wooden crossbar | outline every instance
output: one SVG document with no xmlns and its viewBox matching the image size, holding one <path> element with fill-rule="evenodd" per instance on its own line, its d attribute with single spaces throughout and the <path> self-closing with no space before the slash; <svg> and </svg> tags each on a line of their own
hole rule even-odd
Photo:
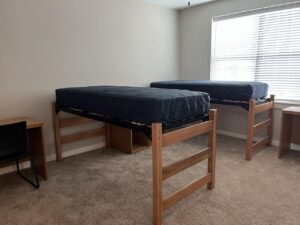
<svg viewBox="0 0 300 225">
<path fill-rule="evenodd" d="M 182 160 L 178 161 L 167 166 L 163 168 L 163 180 L 164 180 L 196 164 L 204 160 L 209 158 L 211 155 L 211 151 L 208 147 L 207 149 Z"/>
<path fill-rule="evenodd" d="M 206 122 L 205 122 L 187 127 L 183 128 L 174 131 L 168 132 L 170 133 L 163 134 L 162 141 L 163 147 L 188 139 L 189 139 L 198 135 L 211 131 L 213 127 L 213 123 L 212 121 L 208 121 Z"/>
<path fill-rule="evenodd" d="M 272 120 L 270 119 L 268 119 L 264 121 L 253 126 L 254 132 L 255 133 L 259 131 L 272 125 Z"/>
<path fill-rule="evenodd" d="M 270 136 L 268 136 L 259 141 L 253 144 L 252 148 L 254 149 L 252 150 L 256 150 L 266 145 L 270 140 Z"/>
<path fill-rule="evenodd" d="M 269 102 L 259 105 L 255 106 L 254 110 L 254 114 L 256 114 L 272 109 L 274 106 L 274 102 L 272 101 L 270 102 Z"/>
<path fill-rule="evenodd" d="M 205 176 L 187 186 L 181 190 L 176 192 L 172 194 L 166 199 L 163 202 L 163 208 L 164 210 L 167 209 L 172 206 L 176 203 L 194 192 L 205 185 L 206 185 L 210 182 L 212 178 L 211 173 L 210 173 Z"/>
<path fill-rule="evenodd" d="M 74 142 L 79 141 L 96 137 L 101 135 L 105 135 L 106 131 L 105 128 L 96 128 L 98 129 L 94 129 L 87 131 L 85 131 L 73 134 L 67 135 L 61 137 L 61 144 L 66 144 Z"/>
<path fill-rule="evenodd" d="M 69 127 L 82 125 L 91 123 L 95 123 L 96 121 L 94 120 L 82 117 L 74 117 L 76 118 L 71 118 L 61 119 L 59 120 L 59 124 L 60 128 L 64 128 Z"/>
</svg>

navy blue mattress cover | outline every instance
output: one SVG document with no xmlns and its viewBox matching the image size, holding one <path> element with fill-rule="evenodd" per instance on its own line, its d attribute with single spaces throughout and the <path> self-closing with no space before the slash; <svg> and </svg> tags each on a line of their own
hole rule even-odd
<svg viewBox="0 0 300 225">
<path fill-rule="evenodd" d="M 115 119 L 140 123 L 149 125 L 154 122 L 169 124 L 192 120 L 202 116 L 208 113 L 210 105 L 210 96 L 206 93 L 183 90 L 142 87 L 108 86 L 91 86 L 87 87 L 79 87 L 56 89 L 56 103 L 58 108 L 70 108 L 84 111 L 88 113 L 93 113 Z"/>
<path fill-rule="evenodd" d="M 211 81 L 189 80 L 175 80 L 173 81 L 167 81 L 155 82 L 151 83 L 150 87 L 160 88 L 181 89 L 186 90 L 206 92 L 210 95 L 212 101 L 215 100 L 244 101 L 248 101 L 251 99 L 261 99 L 267 97 L 268 93 L 268 84 L 260 82 L 226 81 Z"/>
</svg>

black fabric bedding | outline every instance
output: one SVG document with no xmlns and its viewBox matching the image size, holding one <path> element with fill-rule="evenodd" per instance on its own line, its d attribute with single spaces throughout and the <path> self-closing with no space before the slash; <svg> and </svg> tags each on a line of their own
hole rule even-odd
<svg viewBox="0 0 300 225">
<path fill-rule="evenodd" d="M 176 80 L 172 81 L 167 81 L 155 82 L 151 83 L 150 87 L 160 88 L 181 89 L 186 90 L 206 92 L 210 95 L 212 102 L 215 100 L 244 101 L 248 102 L 251 99 L 261 99 L 266 97 L 268 93 L 268 84 L 260 82 L 246 82 L 224 81 L 210 81 L 188 80 Z"/>
<path fill-rule="evenodd" d="M 80 87 L 57 89 L 56 92 L 56 104 L 58 108 L 70 108 L 80 110 L 89 113 L 93 113 L 119 120 L 130 121 L 149 125 L 154 122 L 168 124 L 192 120 L 208 113 L 210 99 L 207 93 L 183 90 L 137 87 L 111 86 L 91 86 L 89 87 Z"/>
</svg>

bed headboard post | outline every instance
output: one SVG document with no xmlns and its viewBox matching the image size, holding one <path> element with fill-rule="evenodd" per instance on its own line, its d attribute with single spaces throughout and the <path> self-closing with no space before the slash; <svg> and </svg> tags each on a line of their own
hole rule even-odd
<svg viewBox="0 0 300 225">
<path fill-rule="evenodd" d="M 253 125 L 254 127 L 255 119 L 255 114 L 254 112 L 256 103 L 254 99 L 250 99 L 249 104 L 248 116 L 247 133 L 247 139 L 246 156 L 246 160 L 250 161 L 252 158 L 252 148 L 253 144 L 254 130 Z"/>
<path fill-rule="evenodd" d="M 60 131 L 59 116 L 58 118 L 59 111 L 57 111 L 56 102 L 52 102 L 52 107 L 53 123 L 54 135 L 55 139 L 56 155 L 56 160 L 61 162 L 62 158 L 61 144 L 60 139 L 61 135 Z"/>
<path fill-rule="evenodd" d="M 215 185 L 215 178 L 216 160 L 216 135 L 217 117 L 217 110 L 215 109 L 210 109 L 209 114 L 209 121 L 212 121 L 213 126 L 211 131 L 209 133 L 208 141 L 208 145 L 211 150 L 211 156 L 209 161 L 208 159 L 208 172 L 211 173 L 211 182 L 206 186 L 210 189 L 214 189 Z"/>
<path fill-rule="evenodd" d="M 274 112 L 275 100 L 275 95 L 271 95 L 270 98 L 270 102 L 273 102 L 273 107 L 269 110 L 268 117 L 271 121 L 271 123 L 272 125 L 268 127 L 267 135 L 270 137 L 269 142 L 268 141 L 267 146 L 271 146 L 272 145 L 273 129 Z"/>
</svg>

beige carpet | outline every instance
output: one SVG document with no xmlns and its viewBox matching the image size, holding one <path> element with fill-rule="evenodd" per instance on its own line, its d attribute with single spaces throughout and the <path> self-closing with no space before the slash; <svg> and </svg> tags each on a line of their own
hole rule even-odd
<svg viewBox="0 0 300 225">
<path fill-rule="evenodd" d="M 103 149 L 68 158 L 60 163 L 53 162 L 49 164 L 50 181 L 41 182 L 41 189 L 35 190 L 15 174 L 9 174 L 0 177 L 0 224 L 19 225 L 53 224 L 80 225 L 126 225 L 143 225 L 152 224 L 151 149 L 131 155 L 111 149 Z M 175 225 L 300 225 L 300 152 L 291 152 L 282 159 L 277 159 L 277 148 L 268 148 L 258 153 L 251 162 L 244 161 L 244 141 L 218 135 L 217 156 L 217 181 L 215 190 L 210 191 L 204 188 L 196 192 L 164 213 L 164 224 Z M 198 147 L 207 141 L 205 137 L 171 146 L 164 151 L 164 162 L 171 162 L 202 148 Z M 180 187 L 192 181 L 205 172 L 207 162 L 203 162 L 201 166 L 196 166 L 169 180 L 164 184 L 165 196 Z"/>
</svg>

